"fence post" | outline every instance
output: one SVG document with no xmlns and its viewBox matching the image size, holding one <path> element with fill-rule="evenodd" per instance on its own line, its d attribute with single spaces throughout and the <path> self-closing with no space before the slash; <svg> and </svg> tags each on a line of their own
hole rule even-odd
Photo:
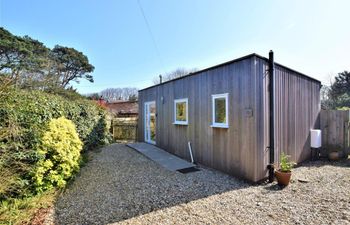
<svg viewBox="0 0 350 225">
<path fill-rule="evenodd" d="M 329 116 L 329 111 L 327 110 L 321 110 L 320 115 L 320 121 L 321 127 L 320 127 L 322 131 L 322 144 L 321 153 L 320 153 L 322 157 L 326 157 L 327 155 L 327 148 L 329 140 L 328 141 L 329 136 L 328 133 L 329 124 L 328 126 Z"/>
<path fill-rule="evenodd" d="M 350 109 L 345 115 L 346 119 L 345 117 L 344 126 L 344 152 L 346 156 L 349 155 L 350 151 L 350 131 L 349 127 L 350 123 L 349 125 L 350 113 Z"/>
<path fill-rule="evenodd" d="M 350 111 L 332 110 L 321 110 L 320 116 L 321 120 L 322 140 L 322 149 L 321 156 L 327 156 L 330 151 L 336 150 L 340 148 L 347 156 L 350 152 L 350 123 L 349 125 L 350 117 Z"/>
</svg>

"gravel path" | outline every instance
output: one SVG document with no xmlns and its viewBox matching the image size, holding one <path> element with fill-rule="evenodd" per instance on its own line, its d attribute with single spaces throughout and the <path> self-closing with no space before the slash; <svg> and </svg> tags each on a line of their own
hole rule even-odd
<svg viewBox="0 0 350 225">
<path fill-rule="evenodd" d="M 325 162 L 306 163 L 301 167 L 294 169 L 292 184 L 282 190 L 275 184 L 252 185 L 214 170 L 201 167 L 200 171 L 186 174 L 167 171 L 130 148 L 123 145 L 114 144 L 105 148 L 100 153 L 94 153 L 93 160 L 84 167 L 76 180 L 58 199 L 55 206 L 55 224 L 106 224 L 110 223 L 135 224 L 350 224 L 350 160 L 335 163 Z"/>
</svg>

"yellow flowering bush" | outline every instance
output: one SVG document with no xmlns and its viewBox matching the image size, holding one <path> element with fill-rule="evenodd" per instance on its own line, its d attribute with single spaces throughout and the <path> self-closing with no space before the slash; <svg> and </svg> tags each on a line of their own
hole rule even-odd
<svg viewBox="0 0 350 225">
<path fill-rule="evenodd" d="M 39 159 L 32 173 L 32 178 L 34 183 L 35 191 L 40 192 L 50 189 L 55 186 L 60 187 L 64 187 L 67 181 L 79 168 L 80 153 L 82 149 L 83 144 L 79 137 L 73 122 L 63 117 L 56 119 L 51 119 L 48 125 L 48 128 L 44 134 L 41 142 L 38 147 L 38 157 Z"/>
<path fill-rule="evenodd" d="M 46 93 L 38 90 L 25 90 L 13 88 L 9 90 L 7 94 L 0 97 L 0 201 L 13 198 L 18 198 L 29 197 L 35 194 L 35 185 L 33 177 L 33 170 L 38 167 L 38 162 L 43 163 L 42 154 L 37 152 L 42 149 L 43 137 L 48 127 L 48 123 L 53 119 L 64 117 L 70 120 L 75 124 L 78 135 L 83 144 L 83 151 L 88 151 L 96 149 L 100 146 L 107 144 L 110 140 L 109 126 L 107 122 L 106 111 L 95 103 L 82 97 L 78 98 Z M 46 162 L 41 169 L 50 167 L 50 162 Z M 51 176 L 56 176 L 53 172 Z"/>
</svg>

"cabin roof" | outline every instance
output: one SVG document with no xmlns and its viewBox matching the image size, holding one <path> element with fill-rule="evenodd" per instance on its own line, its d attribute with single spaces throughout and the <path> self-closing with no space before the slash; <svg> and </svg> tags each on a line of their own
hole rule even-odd
<svg viewBox="0 0 350 225">
<path fill-rule="evenodd" d="M 164 84 L 172 82 L 177 80 L 187 78 L 185 77 L 196 75 L 206 71 L 210 70 L 223 66 L 237 62 L 253 57 L 257 57 L 264 60 L 268 61 L 268 58 L 262 56 L 255 53 L 254 53 L 238 58 L 210 67 L 194 72 L 192 72 L 187 75 L 180 77 L 167 81 L 147 87 L 143 89 L 139 90 L 139 92 L 145 90 L 158 86 L 164 85 Z M 302 76 L 313 81 L 317 82 L 321 84 L 321 81 L 318 80 L 288 67 L 283 65 L 276 62 L 275 61 L 275 65 L 277 65 L 283 68 L 291 71 L 297 73 L 297 74 Z"/>
</svg>

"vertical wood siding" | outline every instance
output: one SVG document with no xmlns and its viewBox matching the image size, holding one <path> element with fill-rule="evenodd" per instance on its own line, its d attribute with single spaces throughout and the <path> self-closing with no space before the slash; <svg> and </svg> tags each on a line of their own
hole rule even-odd
<svg viewBox="0 0 350 225">
<path fill-rule="evenodd" d="M 276 66 L 275 72 L 276 84 L 275 83 L 276 96 L 275 109 L 277 118 L 275 118 L 276 122 L 276 133 L 275 133 L 277 142 L 276 145 L 278 155 L 277 159 L 279 160 L 279 156 L 282 151 L 290 155 L 293 160 L 297 162 L 301 162 L 309 158 L 311 154 L 310 145 L 310 129 L 320 129 L 320 92 L 321 84 L 290 71 L 279 66 Z"/>
<path fill-rule="evenodd" d="M 303 76 L 298 73 L 281 66 L 275 64 L 275 152 L 275 162 L 278 164 L 281 152 L 291 155 L 292 160 L 299 163 L 309 158 L 311 154 L 310 143 L 310 129 L 320 129 L 320 91 L 321 83 L 312 79 Z M 268 98 L 268 90 L 264 93 L 264 143 L 265 147 L 269 145 L 269 127 L 268 107 L 269 103 Z M 259 59 L 259 69 L 265 72 L 268 68 L 267 60 Z M 266 168 L 269 162 L 269 157 L 268 150 L 265 150 L 264 159 L 264 164 L 260 164 L 260 168 Z M 264 88 L 268 89 L 268 75 L 264 77 Z"/>
<path fill-rule="evenodd" d="M 140 91 L 139 96 L 140 111 L 139 124 L 139 133 L 138 137 L 139 141 L 144 141 L 144 116 L 143 114 L 144 102 L 155 100 L 157 109 L 157 132 L 156 145 L 174 154 L 186 159 L 190 160 L 187 144 L 189 140 L 191 142 L 195 161 L 207 166 L 220 170 L 227 173 L 254 181 L 258 180 L 256 164 L 257 160 L 258 121 L 262 121 L 258 108 L 262 107 L 261 98 L 262 78 L 255 72 L 255 57 L 251 57 L 237 62 L 212 69 L 190 76 L 147 89 Z M 212 94 L 221 94 L 223 93 L 229 93 L 229 128 L 213 128 L 210 126 L 212 122 Z M 189 125 L 174 125 L 174 99 L 188 98 L 189 121 Z M 253 114 L 251 117 L 247 114 L 247 110 L 252 110 Z M 163 96 L 163 102 L 160 101 Z"/>
<path fill-rule="evenodd" d="M 200 72 L 200 73 L 152 87 L 139 92 L 139 108 L 138 141 L 144 141 L 144 103 L 148 101 L 156 101 L 157 113 L 157 130 L 156 145 L 176 155 L 189 160 L 190 158 L 186 142 L 191 141 L 195 161 L 202 164 L 222 171 L 227 173 L 253 181 L 257 181 L 266 177 L 267 173 L 266 167 L 269 162 L 269 152 L 267 148 L 269 139 L 268 89 L 267 60 L 256 56 L 252 56 L 241 60 Z M 275 72 L 276 81 L 275 88 L 276 99 L 275 106 L 275 127 L 276 135 L 275 139 L 276 145 L 275 158 L 277 163 L 281 150 L 291 155 L 293 160 L 299 162 L 307 159 L 310 154 L 310 128 L 319 128 L 320 94 L 319 96 L 320 83 L 305 77 L 283 67 L 276 65 Z M 212 105 L 211 94 L 229 93 L 229 128 L 211 128 L 212 119 Z M 188 98 L 188 125 L 174 125 L 174 99 Z M 254 112 L 250 117 L 248 111 Z"/>
</svg>

